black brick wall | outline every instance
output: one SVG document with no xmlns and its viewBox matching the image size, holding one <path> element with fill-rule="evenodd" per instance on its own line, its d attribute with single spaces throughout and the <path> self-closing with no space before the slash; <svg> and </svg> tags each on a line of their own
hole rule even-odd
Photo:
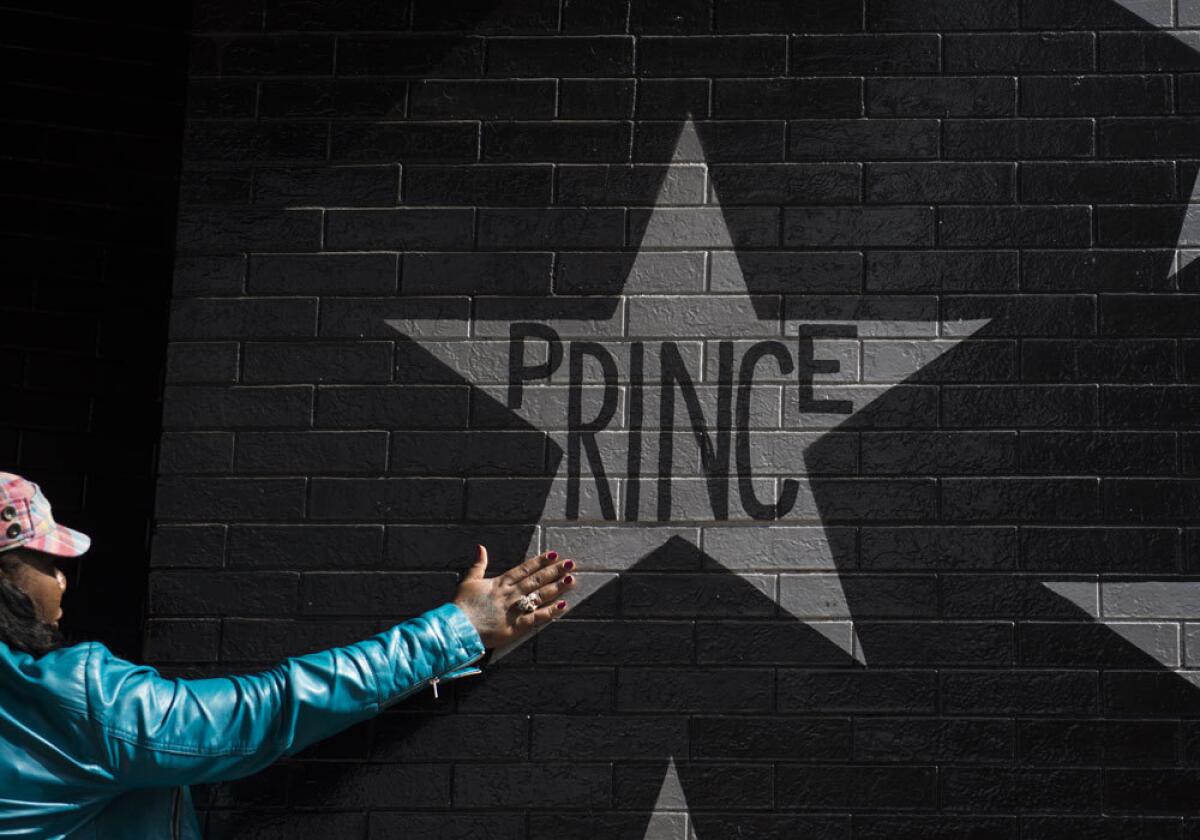
<svg viewBox="0 0 1200 840">
<path fill-rule="evenodd" d="M 64 561 L 70 587 L 64 598 L 63 630 L 74 639 L 100 639 L 122 655 L 135 659 L 142 654 L 143 613 L 162 405 L 161 400 L 186 83 L 188 12 L 186 4 L 150 10 L 52 0 L 0 3 L 0 55 L 4 108 L 0 120 L 0 251 L 4 268 L 0 313 L 5 325 L 0 341 L 6 379 L 0 405 L 0 469 L 22 474 L 41 485 L 59 519 L 93 536 L 93 547 L 81 561 Z"/>
<path fill-rule="evenodd" d="M 1200 160 L 1200 40 L 1163 29 L 1200 23 L 1195 2 L 1032 2 L 1028 0 L 785 3 L 766 0 L 345 2 L 200 0 L 195 9 L 149 595 L 148 658 L 175 674 L 223 674 L 360 638 L 446 599 L 476 540 L 488 544 L 499 569 L 540 548 L 557 548 L 585 565 L 579 608 L 475 677 L 422 695 L 252 778 L 196 790 L 210 837 L 273 837 L 722 838 L 1198 838 L 1197 537 L 1197 271 L 1175 265 Z M 552 326 L 562 340 L 562 365 L 510 391 L 510 326 L 521 321 Z M 721 372 L 767 340 L 795 366 L 775 375 L 776 355 L 733 384 Z M 578 437 L 580 419 L 608 417 L 599 435 Z M 835 414 L 810 399 L 848 400 L 854 413 Z M 769 507 L 799 477 L 794 504 Z"/>
</svg>

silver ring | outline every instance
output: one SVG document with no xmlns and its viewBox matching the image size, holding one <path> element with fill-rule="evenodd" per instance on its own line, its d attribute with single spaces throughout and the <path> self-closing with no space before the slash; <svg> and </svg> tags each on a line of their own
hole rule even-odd
<svg viewBox="0 0 1200 840">
<path fill-rule="evenodd" d="M 536 592 L 532 592 L 523 596 L 516 601 L 516 606 L 522 611 L 526 613 L 531 613 L 536 610 L 540 600 Z"/>
</svg>

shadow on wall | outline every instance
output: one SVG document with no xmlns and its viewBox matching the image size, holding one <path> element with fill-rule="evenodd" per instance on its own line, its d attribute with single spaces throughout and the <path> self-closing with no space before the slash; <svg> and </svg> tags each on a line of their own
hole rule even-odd
<svg viewBox="0 0 1200 840">
<path fill-rule="evenodd" d="M 5 102 L 0 187 L 8 211 L 0 223 L 5 289 L 0 305 L 7 383 L 0 409 L 0 465 L 40 483 L 60 520 L 91 535 L 94 545 L 81 561 L 64 561 L 70 587 L 64 598 L 63 630 L 71 638 L 101 640 L 121 655 L 135 659 L 141 656 L 143 611 L 166 340 L 167 309 L 171 286 L 187 56 L 188 4 L 149 11 L 51 1 L 5 3 L 0 15 L 0 53 L 3 57 Z"/>
<path fill-rule="evenodd" d="M 723 118 L 828 121 L 819 132 L 792 131 L 788 161 L 878 162 L 869 206 L 810 207 L 783 230 L 785 248 L 867 250 L 866 283 L 847 291 L 833 274 L 803 290 L 759 256 L 763 205 L 805 205 L 824 182 L 753 179 L 735 164 L 755 161 L 755 127 L 708 119 L 708 95 L 658 102 L 634 152 L 639 162 L 669 162 L 689 113 L 750 294 L 843 293 L 867 322 L 905 319 L 888 295 L 939 295 L 940 319 L 988 319 L 988 325 L 867 405 L 810 447 L 804 456 L 821 525 L 849 536 L 828 541 L 851 621 L 824 613 L 814 576 L 797 575 L 777 604 L 772 575 L 737 574 L 687 540 L 672 536 L 478 680 L 447 685 L 439 702 L 420 697 L 301 755 L 248 782 L 214 786 L 205 793 L 215 837 L 291 828 L 302 811 L 309 831 L 426 835 L 556 838 L 682 836 L 686 812 L 698 840 L 725 836 L 841 838 L 1184 837 L 1196 812 L 1198 687 L 1170 667 L 1183 653 L 1175 623 L 1098 621 L 1101 575 L 1123 575 L 1166 578 L 1196 567 L 1180 528 L 1196 523 L 1191 480 L 1139 477 L 1176 474 L 1177 432 L 1194 426 L 1170 337 L 1187 334 L 1196 270 L 1169 271 L 1196 167 L 1176 158 L 1195 153 L 1170 119 L 1105 117 L 1111 102 L 1129 98 L 1130 73 L 1200 69 L 1196 54 L 1114 3 L 1022 4 L 1022 26 L 1062 34 L 1028 41 L 1023 54 L 1001 58 L 960 36 L 944 75 L 936 64 L 938 27 L 1001 31 L 1015 24 L 1016 4 L 866 4 L 875 30 L 918 34 L 850 44 L 845 54 L 795 52 L 790 71 L 814 79 L 805 97 L 779 79 L 739 79 L 714 98 Z M 476 538 L 522 548 L 536 528 L 565 452 L 553 439 L 413 344 L 401 343 L 404 382 L 472 388 L 470 426 L 520 431 L 482 456 L 450 449 L 401 472 L 496 477 L 490 520 L 434 528 L 399 526 L 413 554 L 460 557 Z M 716 3 L 717 32 L 847 33 L 863 30 L 859 4 Z M 413 29 L 495 33 L 539 31 L 538 4 L 445 7 L 418 2 Z M 574 294 L 622 294 L 638 242 L 570 279 Z M 707 4 L 637 4 L 632 18 L 654 17 L 656 31 L 710 32 Z M 1091 29 L 1124 31 L 1100 38 L 1102 70 L 1077 91 L 1043 68 L 1091 68 Z M 705 56 L 646 52 L 639 69 L 645 76 L 679 75 L 678 60 L 704 77 Z M 372 23 L 297 3 L 290 19 L 325 30 Z M 933 65 L 898 79 L 886 46 L 904 41 L 909 62 L 930 42 Z M 363 159 L 386 157 L 385 127 L 350 126 Z M 860 61 L 848 75 L 880 76 L 862 121 L 856 82 L 821 72 Z M 418 74 L 419 68 L 362 50 L 362 75 Z M 1011 167 L 918 168 L 937 159 L 966 163 L 1029 160 L 1019 194 Z M 601 30 L 629 12 L 621 3 L 577 12 Z M 1022 113 L 1045 118 L 1032 123 L 1003 120 L 1018 91 L 1010 72 L 1022 72 Z M 1134 167 L 1067 171 L 1058 162 L 1094 156 Z M 844 435 L 858 435 L 853 466 L 830 472 Z M 617 202 L 649 208 L 663 189 L 659 180 Z M 241 660 L 259 658 L 248 630 Z M 1140 189 L 1145 206 L 1127 202 L 1124 189 Z M 428 65 L 464 46 L 453 40 Z M 944 205 L 938 232 L 929 204 Z M 1097 322 L 1113 341 L 1093 341 Z M 510 476 L 529 471 L 518 493 Z M 1104 578 L 1118 597 L 1124 581 Z"/>
</svg>

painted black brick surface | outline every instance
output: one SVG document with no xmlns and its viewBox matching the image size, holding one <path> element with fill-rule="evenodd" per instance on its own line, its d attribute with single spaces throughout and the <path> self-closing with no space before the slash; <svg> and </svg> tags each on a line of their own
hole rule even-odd
<svg viewBox="0 0 1200 840">
<path fill-rule="evenodd" d="M 1186 838 L 1200 835 L 1197 656 L 1200 601 L 1196 272 L 1176 243 L 1199 244 L 1187 209 L 1198 167 L 1196 34 L 1163 30 L 1200 24 L 1196 4 L 1028 1 L 803 3 L 733 0 L 334 3 L 200 0 L 196 5 L 150 597 L 149 658 L 176 674 L 222 674 L 360 638 L 447 598 L 476 541 L 488 543 L 498 570 L 536 550 L 555 547 L 585 565 L 577 609 L 473 678 L 417 698 L 249 779 L 197 791 L 211 837 L 792 838 Z M 514 336 L 531 325 L 523 381 L 513 381 Z"/>
</svg>

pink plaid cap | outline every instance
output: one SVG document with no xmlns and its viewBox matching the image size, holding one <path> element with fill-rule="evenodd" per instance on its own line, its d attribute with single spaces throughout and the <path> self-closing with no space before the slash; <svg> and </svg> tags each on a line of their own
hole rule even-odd
<svg viewBox="0 0 1200 840">
<path fill-rule="evenodd" d="M 90 547 L 91 539 L 85 534 L 55 522 L 51 513 L 51 506 L 37 484 L 13 473 L 0 472 L 0 552 L 16 548 L 26 548 L 56 555 L 69 557 L 81 555 Z"/>
</svg>

